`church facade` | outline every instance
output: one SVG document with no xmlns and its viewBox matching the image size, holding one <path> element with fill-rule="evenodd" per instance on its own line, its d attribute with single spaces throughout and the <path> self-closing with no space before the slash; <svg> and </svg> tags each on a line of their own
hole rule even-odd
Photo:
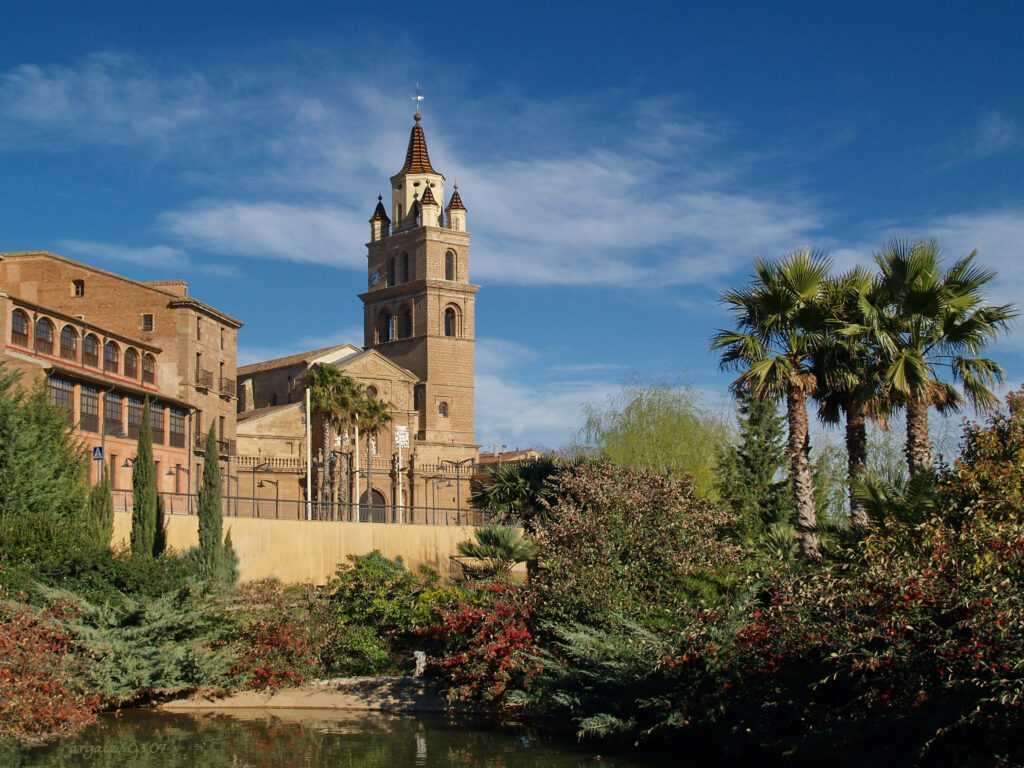
<svg viewBox="0 0 1024 768">
<path fill-rule="evenodd" d="M 469 282 L 469 233 L 466 229 L 466 209 L 456 186 L 446 196 L 444 176 L 432 167 L 418 111 L 402 168 L 391 179 L 390 212 L 380 196 L 371 218 L 367 254 L 366 291 L 362 293 L 364 336 L 361 347 L 344 344 L 244 366 L 238 369 L 238 470 L 261 471 L 273 484 L 273 495 L 295 500 L 307 498 L 330 477 L 332 499 L 347 499 L 391 508 L 446 509 L 458 513 L 468 507 L 469 477 L 480 456 L 475 440 L 474 409 L 475 296 L 480 287 Z M 339 435 L 328 457 L 321 452 L 321 425 L 315 417 L 307 421 L 304 406 L 304 375 L 315 364 L 333 365 L 385 403 L 391 418 L 370 446 L 351 432 Z"/>
</svg>

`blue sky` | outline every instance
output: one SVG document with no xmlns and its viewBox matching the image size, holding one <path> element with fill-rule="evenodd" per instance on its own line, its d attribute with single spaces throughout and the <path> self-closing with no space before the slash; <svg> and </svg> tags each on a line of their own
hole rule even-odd
<svg viewBox="0 0 1024 768">
<path fill-rule="evenodd" d="M 831 252 L 840 267 L 867 261 L 891 234 L 937 237 L 949 257 L 979 248 L 983 262 L 1001 271 L 992 299 L 1019 302 L 1024 292 L 1024 56 L 1019 52 L 1024 10 L 1018 3 L 483 3 L 52 2 L 0 4 L 0 251 L 44 249 L 140 279 L 185 278 L 195 296 L 245 321 L 238 344 L 242 363 L 360 338 L 368 217 L 404 158 L 416 82 L 424 88 L 423 123 L 434 166 L 460 185 L 472 238 L 470 278 L 478 284 L 477 438 L 485 444 L 560 446 L 580 424 L 582 403 L 602 403 L 629 376 L 686 380 L 719 406 L 729 379 L 706 348 L 710 335 L 729 321 L 715 301 L 721 289 L 746 282 L 754 255 L 779 256 L 805 244 Z M 1020 330 L 993 350 L 1015 388 L 1024 378 Z"/>
</svg>

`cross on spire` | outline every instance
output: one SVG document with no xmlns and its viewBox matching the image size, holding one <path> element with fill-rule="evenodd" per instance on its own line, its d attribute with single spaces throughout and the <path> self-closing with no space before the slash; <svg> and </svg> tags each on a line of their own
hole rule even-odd
<svg viewBox="0 0 1024 768">
<path fill-rule="evenodd" d="M 421 119 L 420 108 L 420 102 L 424 100 L 424 96 L 422 95 L 419 83 L 417 83 L 414 96 L 409 99 L 414 101 L 416 106 L 416 110 L 414 118 L 417 122 Z"/>
</svg>

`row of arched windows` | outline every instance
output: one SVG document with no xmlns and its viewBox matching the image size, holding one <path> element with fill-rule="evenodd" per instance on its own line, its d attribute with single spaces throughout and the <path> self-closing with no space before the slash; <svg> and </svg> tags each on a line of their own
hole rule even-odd
<svg viewBox="0 0 1024 768">
<path fill-rule="evenodd" d="M 409 282 L 415 278 L 414 271 L 414 265 L 411 261 L 408 253 L 403 253 L 397 260 L 394 256 L 388 260 L 387 267 L 387 283 L 389 286 Z"/>
<path fill-rule="evenodd" d="M 401 307 L 396 316 L 387 310 L 382 310 L 377 316 L 377 343 L 383 343 L 398 339 L 410 338 L 413 334 L 413 322 L 411 310 L 407 307 Z M 454 304 L 445 307 L 443 319 L 443 334 L 448 337 L 460 337 L 462 333 L 462 320 L 460 308 Z"/>
<path fill-rule="evenodd" d="M 107 341 L 103 346 L 103 371 L 109 373 L 121 373 L 126 378 L 139 379 L 141 361 L 141 378 L 144 383 L 155 383 L 155 357 L 149 353 L 140 354 L 133 347 L 127 347 L 122 354 L 121 349 L 115 341 Z M 77 329 L 71 325 L 64 325 L 59 334 L 59 355 L 62 359 L 96 368 L 100 368 L 100 340 L 95 334 L 87 333 L 81 338 Z M 53 356 L 55 352 L 55 326 L 48 318 L 40 317 L 35 321 L 33 335 L 33 347 L 36 352 Z M 28 348 L 30 321 L 27 313 L 20 309 L 14 309 L 11 318 L 11 344 Z M 79 355 L 79 346 L 81 346 L 81 359 Z"/>
</svg>

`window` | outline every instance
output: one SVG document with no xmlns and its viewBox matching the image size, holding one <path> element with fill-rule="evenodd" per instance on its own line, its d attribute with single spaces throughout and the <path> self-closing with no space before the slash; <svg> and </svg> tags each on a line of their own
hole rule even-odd
<svg viewBox="0 0 1024 768">
<path fill-rule="evenodd" d="M 153 384 L 155 381 L 155 358 L 150 354 L 145 354 L 143 358 L 142 373 L 142 380 L 144 384 L 146 383 Z"/>
<path fill-rule="evenodd" d="M 219 416 L 218 431 L 219 440 L 223 442 L 226 441 L 226 417 L 222 415 Z"/>
<path fill-rule="evenodd" d="M 392 340 L 392 316 L 389 312 L 385 311 L 379 315 L 378 340 L 379 343 L 388 342 Z"/>
<path fill-rule="evenodd" d="M 405 283 L 410 281 L 410 259 L 408 253 L 402 253 L 401 272 L 402 282 Z"/>
<path fill-rule="evenodd" d="M 391 286 L 396 284 L 396 274 L 395 261 L 394 257 L 389 259 L 387 266 L 387 284 Z"/>
<path fill-rule="evenodd" d="M 143 400 L 130 396 L 127 400 L 127 437 L 137 440 L 142 420 L 143 406 Z"/>
<path fill-rule="evenodd" d="M 49 355 L 53 355 L 54 339 L 54 328 L 51 322 L 45 318 L 41 318 L 36 321 L 35 328 L 35 350 Z"/>
<path fill-rule="evenodd" d="M 186 424 L 186 412 L 180 409 L 172 408 L 169 415 L 169 445 L 173 447 L 183 448 L 185 446 Z"/>
<path fill-rule="evenodd" d="M 222 351 L 225 347 L 225 333 L 223 328 L 219 328 L 220 340 L 220 348 Z"/>
<path fill-rule="evenodd" d="M 450 337 L 455 337 L 457 334 L 457 316 L 456 311 L 452 306 L 445 309 L 444 320 L 444 335 Z"/>
<path fill-rule="evenodd" d="M 15 309 L 12 314 L 11 330 L 11 339 L 12 343 L 24 347 L 28 347 L 28 332 L 29 326 L 28 315 L 23 311 L 19 309 Z"/>
<path fill-rule="evenodd" d="M 84 431 L 95 432 L 99 432 L 99 398 L 97 389 L 83 384 L 80 391 L 80 428 Z"/>
<path fill-rule="evenodd" d="M 456 278 L 455 252 L 450 250 L 446 252 L 445 259 L 445 279 L 453 282 Z"/>
<path fill-rule="evenodd" d="M 150 424 L 152 431 L 154 444 L 164 444 L 164 407 L 156 403 L 150 403 Z"/>
<path fill-rule="evenodd" d="M 122 427 L 122 396 L 114 393 L 106 393 L 104 396 L 104 430 L 111 434 L 114 427 L 119 433 Z M 111 430 L 107 431 L 109 427 Z"/>
<path fill-rule="evenodd" d="M 84 280 L 79 279 L 72 281 L 72 297 L 81 297 L 85 295 L 85 289 Z"/>
<path fill-rule="evenodd" d="M 107 342 L 104 348 L 104 372 L 118 373 L 119 353 L 117 345 L 113 342 Z"/>
<path fill-rule="evenodd" d="M 196 321 L 196 341 L 201 340 L 201 318 L 197 316 Z"/>
<path fill-rule="evenodd" d="M 448 404 L 445 402 L 440 402 L 438 412 L 439 412 L 439 416 L 443 418 L 447 418 L 449 414 L 448 408 Z"/>
<path fill-rule="evenodd" d="M 138 378 L 138 354 L 133 348 L 129 348 L 125 351 L 124 358 L 124 373 L 125 377 L 134 379 Z"/>
<path fill-rule="evenodd" d="M 97 337 L 92 334 L 88 334 L 83 341 L 83 364 L 93 367 L 98 367 L 99 363 L 99 342 Z"/>
<path fill-rule="evenodd" d="M 151 313 L 143 313 L 141 316 L 141 330 L 144 332 L 152 332 L 154 329 L 154 315 Z"/>
<path fill-rule="evenodd" d="M 58 408 L 65 411 L 68 425 L 73 425 L 74 421 L 74 410 L 73 405 L 74 385 L 72 382 L 57 378 L 51 378 L 46 382 L 51 403 Z"/>
<path fill-rule="evenodd" d="M 372 385 L 367 387 L 366 392 L 367 397 L 375 400 L 378 396 L 378 390 Z"/>
<path fill-rule="evenodd" d="M 67 325 L 62 328 L 60 339 L 60 354 L 61 358 L 72 361 L 77 361 L 78 334 L 71 325 Z"/>
<path fill-rule="evenodd" d="M 400 311 L 398 325 L 398 338 L 407 338 L 412 336 L 412 317 L 411 312 L 408 308 L 404 308 Z"/>
</svg>

